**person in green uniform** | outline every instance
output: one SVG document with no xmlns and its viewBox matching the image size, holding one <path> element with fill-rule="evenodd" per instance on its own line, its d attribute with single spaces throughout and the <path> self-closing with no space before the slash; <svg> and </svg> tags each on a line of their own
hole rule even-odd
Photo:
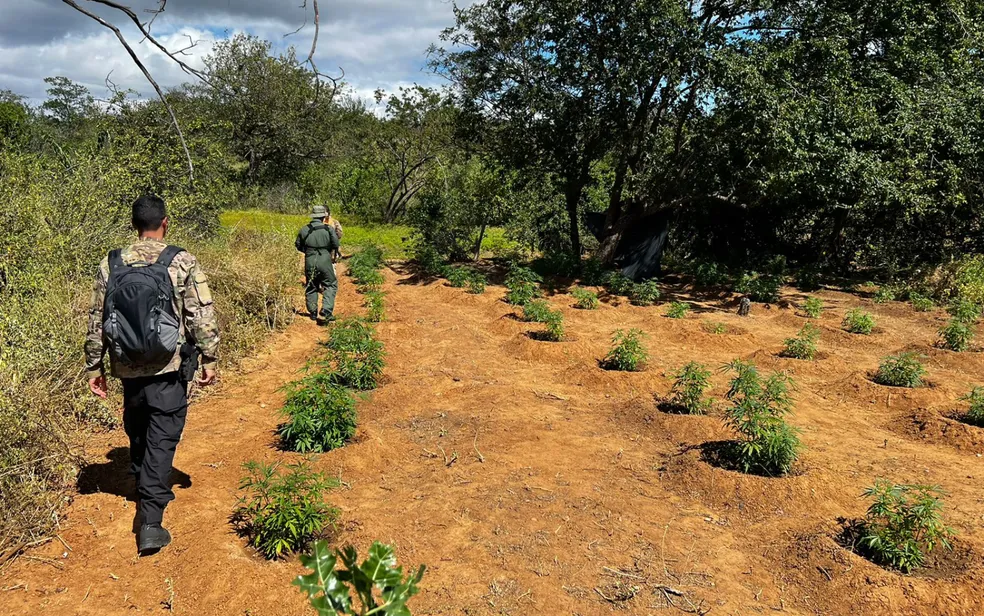
<svg viewBox="0 0 984 616">
<path fill-rule="evenodd" d="M 334 268 L 334 260 L 340 248 L 339 238 L 334 227 L 327 224 L 330 214 L 327 208 L 319 205 L 312 209 L 311 222 L 299 231 L 295 244 L 297 250 L 305 254 L 306 298 L 307 310 L 312 320 L 318 320 L 319 316 L 327 322 L 335 321 L 333 313 L 338 288 L 338 284 Z M 319 314 L 318 307 L 319 294 L 323 296 L 321 310 Z"/>
</svg>

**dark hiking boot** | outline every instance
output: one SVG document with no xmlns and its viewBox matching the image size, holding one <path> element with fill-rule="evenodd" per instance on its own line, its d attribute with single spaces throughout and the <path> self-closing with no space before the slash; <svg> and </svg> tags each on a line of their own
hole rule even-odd
<svg viewBox="0 0 984 616">
<path fill-rule="evenodd" d="M 143 524 L 138 531 L 138 551 L 141 556 L 153 555 L 171 543 L 171 534 L 159 524 Z"/>
<path fill-rule="evenodd" d="M 335 322 L 338 319 L 333 315 L 327 315 L 322 317 L 322 324 L 327 325 Z"/>
</svg>

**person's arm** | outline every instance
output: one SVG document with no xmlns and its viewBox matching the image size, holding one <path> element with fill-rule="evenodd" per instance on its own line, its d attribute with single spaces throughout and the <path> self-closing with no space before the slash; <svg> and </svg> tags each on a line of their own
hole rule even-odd
<svg viewBox="0 0 984 616">
<path fill-rule="evenodd" d="M 103 336 L 103 312 L 108 276 L 108 262 L 100 267 L 92 291 L 84 351 L 86 367 L 86 374 L 90 391 L 100 398 L 107 398 L 107 386 L 103 361 L 105 350 Z"/>
<path fill-rule="evenodd" d="M 328 248 L 331 253 L 338 253 L 340 250 L 340 243 L 339 238 L 334 228 L 330 226 L 324 228 L 328 231 L 330 240 L 329 241 L 329 246 Z"/>
<path fill-rule="evenodd" d="M 300 252 L 305 252 L 305 243 L 306 237 L 304 234 L 304 229 L 301 229 L 298 233 L 297 237 L 295 241 L 295 248 Z"/>
<path fill-rule="evenodd" d="M 212 297 L 208 284 L 208 279 L 198 262 L 193 256 L 185 282 L 184 307 L 185 330 L 201 354 L 202 378 L 197 381 L 201 385 L 208 385 L 215 381 L 218 358 L 220 335 Z"/>
</svg>

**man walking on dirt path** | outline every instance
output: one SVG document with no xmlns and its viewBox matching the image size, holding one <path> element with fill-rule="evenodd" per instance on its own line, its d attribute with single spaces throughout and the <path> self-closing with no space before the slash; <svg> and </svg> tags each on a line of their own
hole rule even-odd
<svg viewBox="0 0 984 616">
<path fill-rule="evenodd" d="M 297 250 L 305 254 L 306 298 L 306 306 L 310 317 L 317 321 L 320 316 L 327 324 L 335 320 L 333 313 L 338 287 L 338 283 L 334 268 L 334 262 L 339 254 L 340 246 L 338 231 L 340 227 L 336 220 L 334 225 L 328 224 L 331 219 L 329 209 L 323 206 L 315 206 L 312 211 L 311 222 L 299 231 L 295 243 Z M 323 295 L 320 314 L 318 309 L 319 295 Z"/>
<path fill-rule="evenodd" d="M 131 474 L 135 477 L 138 502 L 138 552 L 142 555 L 153 554 L 170 543 L 172 537 L 162 525 L 164 509 L 174 496 L 169 482 L 175 450 L 183 432 L 188 406 L 188 385 L 195 377 L 201 355 L 201 387 L 215 382 L 219 340 L 218 325 L 206 276 L 193 255 L 164 241 L 169 225 L 164 200 L 150 194 L 139 198 L 132 207 L 132 225 L 139 235 L 136 242 L 123 249 L 112 251 L 101 263 L 93 290 L 85 350 L 89 389 L 100 398 L 108 396 L 103 361 L 104 354 L 110 354 L 111 375 L 122 380 L 124 407 L 123 424 L 130 443 Z"/>
</svg>

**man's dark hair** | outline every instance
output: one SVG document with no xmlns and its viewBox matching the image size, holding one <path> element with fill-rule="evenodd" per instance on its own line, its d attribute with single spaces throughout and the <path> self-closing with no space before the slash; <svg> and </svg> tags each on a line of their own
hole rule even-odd
<svg viewBox="0 0 984 616">
<path fill-rule="evenodd" d="M 150 194 L 142 196 L 135 201 L 132 208 L 132 225 L 138 232 L 151 231 L 155 231 L 160 228 L 166 215 L 166 209 L 164 200 L 155 195 Z"/>
</svg>

